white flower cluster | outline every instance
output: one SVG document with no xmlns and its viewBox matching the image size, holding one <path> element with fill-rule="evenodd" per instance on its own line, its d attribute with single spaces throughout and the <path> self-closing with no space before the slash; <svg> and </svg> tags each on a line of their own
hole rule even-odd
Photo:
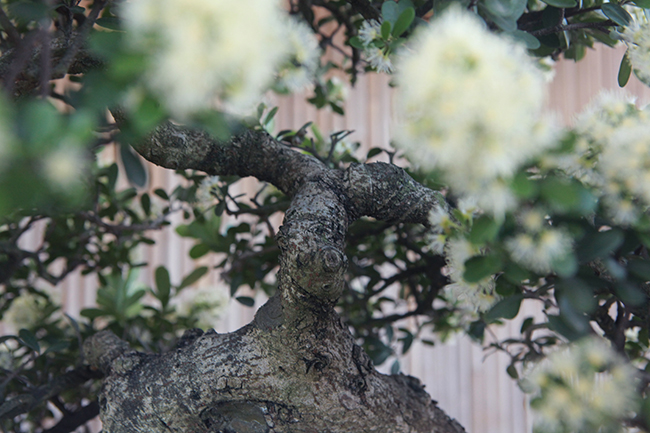
<svg viewBox="0 0 650 433">
<path fill-rule="evenodd" d="M 555 159 L 555 164 L 591 187 L 599 194 L 609 216 L 618 224 L 633 225 L 641 214 L 650 206 L 650 114 L 646 109 L 641 110 L 636 107 L 633 99 L 623 93 L 606 92 L 602 94 L 576 119 L 575 130 L 578 137 L 572 153 Z"/>
<path fill-rule="evenodd" d="M 632 66 L 636 76 L 645 84 L 650 85 L 650 24 L 644 18 L 643 22 L 634 21 L 628 26 L 623 29 L 622 36 L 628 48 L 626 55 Z"/>
<path fill-rule="evenodd" d="M 196 199 L 196 206 L 200 209 L 206 210 L 211 207 L 214 203 L 216 197 L 221 193 L 218 189 L 220 180 L 218 176 L 208 176 L 202 180 L 197 190 L 195 195 Z"/>
<path fill-rule="evenodd" d="M 517 203 L 508 185 L 511 175 L 524 163 L 542 152 L 554 143 L 555 134 L 546 122 L 540 121 L 545 97 L 544 78 L 524 49 L 508 39 L 489 32 L 478 18 L 457 8 L 450 9 L 420 33 L 410 52 L 404 53 L 398 68 L 398 115 L 400 122 L 397 145 L 404 149 L 413 162 L 426 169 L 438 169 L 444 174 L 444 179 L 457 194 L 476 199 L 478 206 L 500 217 Z"/>
<path fill-rule="evenodd" d="M 444 249 L 447 261 L 449 276 L 452 283 L 445 287 L 445 292 L 451 299 L 456 301 L 463 307 L 472 311 L 485 312 L 498 301 L 498 296 L 495 292 L 495 279 L 491 276 L 486 278 L 476 283 L 470 283 L 464 280 L 463 275 L 465 271 L 465 262 L 470 258 L 480 253 L 478 248 L 465 239 L 457 238 L 448 240 Z"/>
<path fill-rule="evenodd" d="M 44 317 L 46 308 L 48 304 L 46 298 L 30 293 L 24 293 L 14 300 L 9 308 L 5 313 L 2 320 L 16 331 L 22 329 L 31 329 L 48 317 Z"/>
<path fill-rule="evenodd" d="M 311 39 L 302 47 L 306 36 L 304 30 L 290 20 L 280 8 L 277 1 L 263 0 L 197 0 L 189 3 L 179 0 L 140 0 L 125 2 L 123 13 L 132 48 L 146 56 L 149 61 L 145 85 L 159 96 L 173 114 L 182 118 L 200 110 L 215 106 L 216 98 L 229 110 L 238 113 L 246 112 L 257 104 L 276 76 L 276 72 L 293 54 L 296 59 L 311 63 Z"/>
<path fill-rule="evenodd" d="M 278 85 L 280 89 L 292 92 L 297 92 L 302 90 L 310 85 L 316 73 L 319 63 L 321 52 L 319 44 L 312 31 L 305 23 L 294 19 L 289 19 L 287 29 L 287 39 L 290 44 L 291 53 L 289 57 L 289 61 L 285 63 L 284 68 L 278 73 Z"/>
<path fill-rule="evenodd" d="M 572 247 L 572 238 L 566 231 L 550 226 L 545 219 L 544 213 L 536 209 L 529 209 L 522 212 L 518 219 L 524 231 L 508 239 L 505 244 L 513 260 L 527 268 L 540 273 L 546 273 L 552 270 L 555 261 L 560 260 L 570 252 Z"/>
<path fill-rule="evenodd" d="M 374 42 L 381 38 L 380 33 L 381 23 L 375 20 L 367 20 L 362 24 L 358 35 L 363 45 L 363 52 L 370 66 L 380 73 L 392 73 L 394 68 L 391 60 L 389 56 L 389 52 L 385 49 L 380 48 L 375 45 Z"/>
<path fill-rule="evenodd" d="M 531 403 L 536 415 L 534 432 L 543 433 L 589 433 L 599 431 L 615 432 L 620 430 L 620 420 L 634 410 L 635 383 L 634 378 L 634 369 L 615 353 L 603 339 L 596 337 L 588 337 L 565 349 L 552 354 L 546 360 L 535 367 L 528 378 L 522 382 L 522 387 L 535 393 Z"/>
<path fill-rule="evenodd" d="M 225 289 L 219 287 L 209 286 L 185 289 L 180 296 L 175 298 L 173 302 L 176 308 L 176 311 L 179 316 L 192 317 L 197 319 L 196 326 L 204 330 L 213 328 L 218 325 L 219 321 L 225 312 L 229 302 L 229 297 Z"/>
</svg>

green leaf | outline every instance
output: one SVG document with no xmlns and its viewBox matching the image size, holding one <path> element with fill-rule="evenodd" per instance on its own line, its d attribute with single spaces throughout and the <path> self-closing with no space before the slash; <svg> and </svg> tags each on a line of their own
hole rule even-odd
<svg viewBox="0 0 650 433">
<path fill-rule="evenodd" d="M 399 5 L 395 2 L 391 0 L 385 1 L 382 5 L 382 10 L 381 8 L 382 16 L 384 22 L 395 22 L 398 18 L 400 14 Z"/>
<path fill-rule="evenodd" d="M 527 49 L 532 49 L 530 50 L 538 49 L 541 45 L 540 41 L 536 37 L 532 35 L 527 32 L 519 30 L 512 31 L 503 33 L 508 35 L 517 42 L 523 43 Z"/>
<path fill-rule="evenodd" d="M 395 375 L 399 374 L 400 370 L 400 364 L 399 360 L 395 360 L 392 365 L 391 368 L 391 374 Z"/>
<path fill-rule="evenodd" d="M 578 269 L 578 261 L 572 251 L 567 254 L 560 256 L 554 258 L 551 263 L 551 269 L 557 274 L 562 277 L 567 278 L 571 277 L 575 275 Z"/>
<path fill-rule="evenodd" d="M 594 293 L 588 284 L 577 278 L 562 279 L 556 284 L 557 296 L 566 298 L 577 313 L 590 313 L 594 312 L 598 305 Z"/>
<path fill-rule="evenodd" d="M 624 241 L 624 233 L 618 229 L 612 229 L 607 231 L 591 233 L 586 235 L 578 244 L 576 250 L 580 263 L 588 262 L 600 257 L 604 257 L 617 249 Z"/>
<path fill-rule="evenodd" d="M 597 205 L 597 201 L 593 195 L 582 185 L 576 181 L 555 177 L 549 177 L 542 182 L 541 193 L 546 202 L 559 212 L 578 212 L 582 214 L 586 214 L 592 212 Z"/>
<path fill-rule="evenodd" d="M 357 36 L 353 36 L 355 37 L 350 38 L 348 42 L 350 46 L 351 46 L 358 49 L 363 49 L 364 47 L 363 43 L 359 37 Z"/>
<path fill-rule="evenodd" d="M 559 8 L 568 8 L 575 7 L 577 4 L 576 0 L 541 0 L 545 3 L 551 6 Z"/>
<path fill-rule="evenodd" d="M 98 26 L 117 31 L 122 30 L 119 18 L 111 16 L 102 17 L 98 18 L 95 22 Z"/>
<path fill-rule="evenodd" d="M 203 256 L 209 252 L 210 248 L 207 244 L 203 243 L 199 243 L 194 246 L 190 249 L 189 256 L 193 259 L 197 259 Z"/>
<path fill-rule="evenodd" d="M 409 7 L 402 12 L 399 16 L 395 23 L 391 34 L 395 37 L 399 37 L 409 28 L 413 21 L 415 17 L 415 8 Z"/>
<path fill-rule="evenodd" d="M 142 188 L 146 186 L 147 180 L 147 174 L 143 164 L 142 163 L 139 156 L 132 150 L 130 146 L 121 143 L 120 148 L 120 155 L 128 180 L 133 185 Z"/>
<path fill-rule="evenodd" d="M 484 243 L 493 241 L 496 237 L 500 229 L 500 224 L 498 223 L 492 218 L 486 215 L 482 215 L 474 222 L 468 238 L 474 245 L 483 245 Z"/>
<path fill-rule="evenodd" d="M 164 189 L 160 188 L 156 189 L 153 193 L 164 200 L 169 201 L 170 199 L 170 198 Z"/>
<path fill-rule="evenodd" d="M 103 310 L 95 308 L 85 308 L 87 309 L 82 309 L 80 313 L 81 316 L 89 318 L 91 320 L 96 319 L 94 318 L 105 316 L 107 313 Z"/>
<path fill-rule="evenodd" d="M 627 265 L 628 271 L 637 277 L 645 282 L 650 281 L 650 263 L 646 260 L 630 260 Z"/>
<path fill-rule="evenodd" d="M 37 337 L 30 331 L 26 329 L 20 329 L 18 335 L 23 344 L 34 351 L 40 353 L 40 346 Z"/>
<path fill-rule="evenodd" d="M 149 194 L 145 193 L 143 193 L 140 199 L 142 208 L 145 215 L 149 216 L 151 213 L 151 200 Z"/>
<path fill-rule="evenodd" d="M 478 3 L 481 8 L 486 15 L 491 20 L 504 31 L 511 32 L 517 30 L 517 21 L 524 11 L 528 0 L 484 0 Z"/>
<path fill-rule="evenodd" d="M 253 307 L 255 303 L 254 299 L 250 297 L 242 296 L 238 296 L 240 297 L 236 297 L 235 299 L 242 304 L 249 307 Z"/>
<path fill-rule="evenodd" d="M 621 6 L 617 4 L 613 3 L 606 3 L 601 6 L 602 12 L 610 19 L 620 26 L 627 26 L 632 22 L 632 18 L 630 14 Z"/>
<path fill-rule="evenodd" d="M 650 0 L 632 0 L 632 4 L 633 3 L 637 6 L 644 9 L 650 9 Z"/>
<path fill-rule="evenodd" d="M 628 82 L 631 75 L 632 70 L 632 66 L 627 55 L 627 50 L 621 60 L 618 75 L 618 83 L 619 87 L 625 87 Z"/>
<path fill-rule="evenodd" d="M 414 340 L 414 338 L 413 334 L 409 331 L 403 328 L 400 329 L 405 333 L 404 337 L 399 340 L 401 340 L 403 344 L 402 349 L 402 354 L 406 354 L 410 348 Z"/>
<path fill-rule="evenodd" d="M 520 293 L 501 300 L 494 305 L 484 316 L 484 319 L 488 324 L 502 318 L 509 320 L 514 318 L 518 314 L 523 297 Z"/>
<path fill-rule="evenodd" d="M 53 344 L 52 344 L 47 348 L 43 354 L 60 352 L 61 351 L 67 349 L 70 345 L 71 344 L 67 341 L 58 341 Z"/>
<path fill-rule="evenodd" d="M 369 159 L 375 156 L 376 156 L 382 152 L 383 152 L 383 149 L 376 147 L 372 147 L 368 152 L 366 158 Z"/>
<path fill-rule="evenodd" d="M 391 22 L 389 21 L 383 21 L 381 25 L 380 34 L 381 32 L 382 39 L 386 40 L 389 38 L 391 30 Z"/>
<path fill-rule="evenodd" d="M 462 278 L 467 282 L 472 283 L 477 282 L 500 271 L 502 263 L 498 256 L 491 255 L 487 255 L 483 256 L 476 256 L 472 257 L 465 262 L 465 270 Z"/>
<path fill-rule="evenodd" d="M 208 267 L 202 266 L 194 270 L 183 279 L 181 283 L 178 287 L 178 290 L 188 287 L 196 282 L 205 275 L 208 271 Z"/>
<path fill-rule="evenodd" d="M 268 125 L 273 119 L 277 112 L 279 108 L 280 107 L 276 106 L 268 113 L 263 122 L 263 125 Z"/>
<path fill-rule="evenodd" d="M 519 377 L 517 370 L 515 366 L 511 364 L 511 365 L 507 367 L 506 371 L 509 376 L 514 379 L 517 380 Z"/>
<path fill-rule="evenodd" d="M 163 305 L 164 306 L 168 303 L 170 295 L 171 290 L 171 286 L 170 277 L 168 270 L 163 266 L 159 266 L 155 271 L 155 279 L 157 290 L 156 295 Z"/>
</svg>

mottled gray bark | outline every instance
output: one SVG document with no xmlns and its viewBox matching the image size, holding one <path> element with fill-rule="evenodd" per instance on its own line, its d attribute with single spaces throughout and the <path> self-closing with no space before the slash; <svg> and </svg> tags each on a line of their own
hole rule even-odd
<svg viewBox="0 0 650 433">
<path fill-rule="evenodd" d="M 150 355 L 134 352 L 112 334 L 102 332 L 85 344 L 87 361 L 107 374 L 100 401 L 105 433 L 140 432 L 421 432 L 458 433 L 464 430 L 440 410 L 415 378 L 402 375 L 383 376 L 375 370 L 369 358 L 356 344 L 333 308 L 342 291 L 347 259 L 343 253 L 345 235 L 350 223 L 364 215 L 392 222 L 404 221 L 425 223 L 428 212 L 440 198 L 411 179 L 403 170 L 388 164 L 351 165 L 347 170 L 329 169 L 315 159 L 291 149 L 261 131 L 249 131 L 226 143 L 218 143 L 203 132 L 185 130 L 167 123 L 136 148 L 146 159 L 168 168 L 194 168 L 213 174 L 251 176 L 271 183 L 293 198 L 276 239 L 281 249 L 278 294 L 261 307 L 252 323 L 233 333 L 188 331 L 175 352 L 162 355 Z"/>
</svg>

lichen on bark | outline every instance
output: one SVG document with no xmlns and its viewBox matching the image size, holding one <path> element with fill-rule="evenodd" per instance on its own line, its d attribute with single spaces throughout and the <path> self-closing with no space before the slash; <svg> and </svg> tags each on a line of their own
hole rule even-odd
<svg viewBox="0 0 650 433">
<path fill-rule="evenodd" d="M 250 130 L 225 143 L 212 139 L 208 134 L 167 123 L 135 147 L 144 157 L 157 164 L 174 169 L 199 169 L 211 174 L 250 176 L 272 183 L 292 199 L 276 239 L 281 251 L 277 293 L 260 309 L 250 324 L 233 333 L 222 334 L 192 330 L 185 334 L 175 351 L 160 355 L 143 354 L 129 350 L 116 337 L 106 333 L 98 334 L 86 343 L 87 359 L 106 374 L 100 402 L 105 433 L 140 432 L 407 432 L 461 433 L 463 428 L 438 408 L 416 379 L 408 376 L 379 374 L 340 319 L 334 307 L 343 290 L 347 259 L 343 253 L 346 233 L 350 224 L 363 215 L 391 222 L 427 222 L 428 211 L 441 199 L 436 193 L 418 184 L 401 169 L 389 164 L 352 165 L 345 170 L 330 169 L 314 158 L 292 150 L 262 131 Z"/>
</svg>

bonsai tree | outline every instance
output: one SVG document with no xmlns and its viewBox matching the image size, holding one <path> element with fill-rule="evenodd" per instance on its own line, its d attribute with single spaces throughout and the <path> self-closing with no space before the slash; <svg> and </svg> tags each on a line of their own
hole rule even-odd
<svg viewBox="0 0 650 433">
<path fill-rule="evenodd" d="M 622 93 L 602 95 L 567 129 L 544 113 L 544 67 L 561 56 L 578 61 L 594 43 L 627 44 L 618 82 L 623 87 L 631 74 L 648 83 L 650 36 L 644 0 L 618 3 L 586 0 L 372 1 L 290 1 L 285 9 L 270 0 L 208 1 L 8 0 L 0 5 L 0 74 L 4 90 L 0 115 L 0 279 L 3 285 L 0 311 L 10 333 L 0 338 L 0 424 L 5 431 L 70 432 L 100 414 L 105 432 L 460 432 L 464 429 L 440 410 L 415 377 L 403 375 L 396 360 L 391 375 L 380 375 L 373 366 L 408 350 L 424 329 L 443 336 L 463 331 L 481 343 L 487 327 L 516 317 L 523 301 L 537 303 L 545 319 L 525 318 L 519 334 L 489 345 L 511 356 L 507 371 L 532 398 L 538 432 L 622 431 L 626 426 L 648 431 L 647 376 L 650 219 L 648 112 Z M 311 122 L 295 130 L 274 130 L 276 109 L 261 103 L 264 92 L 306 92 L 315 107 L 344 114 L 343 76 L 352 86 L 363 73 L 390 74 L 396 98 L 394 149 L 373 148 L 361 157 L 348 142 L 350 130 L 325 135 Z M 156 268 L 154 288 L 138 283 L 138 249 L 179 213 L 178 235 L 194 239 L 191 258 L 225 252 L 218 267 L 236 300 L 250 306 L 254 301 L 238 291 L 244 286 L 270 295 L 251 323 L 233 333 L 218 334 L 201 319 L 224 301 L 195 298 L 192 308 L 181 308 L 181 298 L 210 270 L 202 265 L 176 283 L 164 266 Z M 76 318 L 62 315 L 56 286 L 77 270 L 98 280 L 97 303 Z M 182 181 L 176 189 L 149 191 L 143 158 L 175 172 Z M 251 175 L 266 185 L 252 197 L 233 196 L 233 184 Z M 121 163 L 103 164 L 102 150 L 117 145 Z M 269 218 L 280 211 L 285 216 L 277 234 Z M 225 229 L 222 215 L 248 216 Z M 25 237 L 38 232 L 37 249 L 25 248 Z M 417 330 L 401 324 L 408 317 L 419 317 Z M 384 313 L 383 305 L 398 303 L 407 307 Z M 411 164 L 393 165 L 395 155 L 404 156 Z M 366 161 L 383 153 L 390 163 Z M 131 186 L 119 187 L 120 172 Z"/>
</svg>

